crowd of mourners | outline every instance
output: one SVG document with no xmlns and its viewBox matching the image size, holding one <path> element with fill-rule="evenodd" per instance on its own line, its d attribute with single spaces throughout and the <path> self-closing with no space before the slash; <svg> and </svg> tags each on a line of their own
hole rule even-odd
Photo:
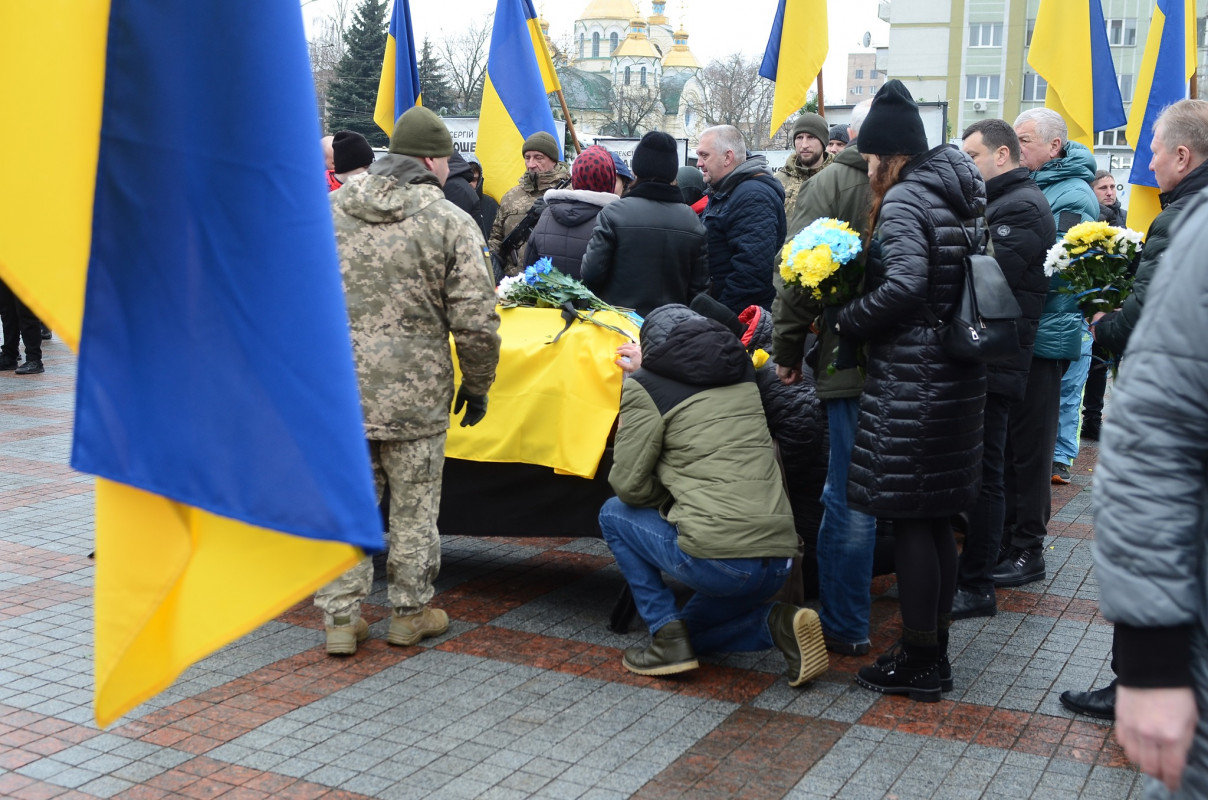
<svg viewBox="0 0 1208 800">
<path fill-rule="evenodd" d="M 1177 745 L 1196 768 L 1182 775 L 1185 789 L 1208 792 L 1205 728 L 1187 757 L 1196 717 L 1178 719 L 1179 737 L 1122 721 L 1125 708 L 1160 709 L 1175 730 L 1163 690 L 1187 704 L 1192 685 L 1208 686 L 1201 574 L 1205 466 L 1203 421 L 1182 449 L 1186 514 L 1162 531 L 1137 530 L 1137 508 L 1178 508 L 1179 498 L 1131 484 L 1126 461 L 1156 436 L 1143 409 L 1116 424 L 1128 403 L 1146 403 L 1145 368 L 1131 368 L 1146 303 L 1184 301 L 1198 311 L 1179 321 L 1180 345 L 1206 326 L 1203 269 L 1181 269 L 1185 292 L 1166 291 L 1165 252 L 1183 216 L 1200 216 L 1198 197 L 1208 183 L 1208 102 L 1184 99 L 1161 113 L 1151 145 L 1162 207 L 1134 264 L 1135 286 L 1122 307 L 1086 318 L 1060 274 L 1045 274 L 1047 252 L 1070 227 L 1093 220 L 1124 226 L 1115 182 L 1051 109 L 1030 109 L 1013 121 L 982 119 L 961 132 L 961 145 L 930 145 L 916 104 L 900 81 L 889 81 L 840 126 L 805 111 L 791 125 L 792 152 L 779 170 L 749 151 L 739 130 L 725 125 L 704 130 L 696 146 L 696 167 L 683 166 L 676 140 L 661 131 L 643 135 L 629 164 L 601 146 L 586 147 L 567 165 L 553 136 L 536 132 L 521 145 L 527 171 L 497 203 L 482 191 L 482 166 L 458 157 L 441 119 L 419 107 L 400 117 L 386 155 L 378 159 L 360 135 L 340 131 L 330 142 L 328 179 L 366 423 L 379 494 L 389 488 L 389 643 L 407 646 L 448 630 L 448 616 L 430 603 L 441 556 L 436 521 L 448 410 L 466 427 L 483 419 L 500 352 L 494 284 L 543 258 L 611 303 L 643 316 L 639 342 L 618 347 L 617 364 L 625 373 L 608 481 L 615 493 L 599 512 L 599 524 L 651 639 L 623 653 L 626 670 L 663 677 L 698 669 L 700 654 L 779 649 L 792 687 L 807 683 L 827 670 L 828 654 L 870 655 L 871 579 L 895 572 L 903 621 L 898 644 L 860 668 L 854 680 L 866 689 L 934 703 L 961 680 L 948 655 L 953 622 L 998 613 L 997 589 L 1043 581 L 1052 485 L 1069 483 L 1080 440 L 1100 438 L 1108 367 L 1124 364 L 1101 457 L 1121 482 L 1096 491 L 1096 503 L 1120 503 L 1097 528 L 1096 552 L 1129 593 L 1102 602 L 1116 628 L 1112 665 L 1120 678 L 1104 688 L 1072 687 L 1060 699 L 1073 712 L 1111 719 L 1121 712 L 1120 739 L 1158 760 Z M 969 279 L 967 256 L 991 253 L 1019 306 L 1018 347 L 1006 358 L 984 364 L 952 356 L 941 340 Z M 824 217 L 847 222 L 860 236 L 861 289 L 851 302 L 829 307 L 779 274 L 782 247 L 798 232 Z M 318 592 L 330 654 L 352 654 L 369 633 L 359 609 L 373 578 L 369 560 Z M 1157 429 L 1184 430 L 1182 414 L 1204 413 L 1202 337 L 1178 377 L 1160 373 L 1163 402 L 1184 401 L 1158 418 Z M 463 380 L 454 390 L 450 334 Z M 1169 551 L 1134 543 L 1148 537 L 1171 542 Z M 1206 251 L 1187 243 L 1180 264 Z"/>
</svg>

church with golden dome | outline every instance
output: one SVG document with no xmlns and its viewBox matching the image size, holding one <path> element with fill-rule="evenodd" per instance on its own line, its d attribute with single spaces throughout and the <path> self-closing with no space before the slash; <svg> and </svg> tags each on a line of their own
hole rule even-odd
<svg viewBox="0 0 1208 800">
<path fill-rule="evenodd" d="M 694 140 L 703 126 L 693 108 L 701 90 L 696 78 L 701 66 L 688 47 L 688 35 L 682 20 L 674 26 L 666 15 L 666 1 L 656 0 L 650 3 L 651 13 L 644 17 L 634 0 L 591 0 L 574 24 L 569 52 L 565 53 L 567 64 L 557 70 L 575 126 L 581 134 L 638 138 L 649 130 L 661 130 L 679 138 Z"/>
</svg>

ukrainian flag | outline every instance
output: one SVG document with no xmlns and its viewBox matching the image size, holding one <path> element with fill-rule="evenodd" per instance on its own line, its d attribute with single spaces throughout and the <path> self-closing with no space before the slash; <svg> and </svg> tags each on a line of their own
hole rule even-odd
<svg viewBox="0 0 1208 800">
<path fill-rule="evenodd" d="M 1047 81 L 1046 107 L 1059 113 L 1067 123 L 1070 139 L 1093 149 L 1095 132 L 1123 126 L 1126 119 L 1107 34 L 1100 0 L 1042 0 L 1038 11 L 1027 62 Z"/>
<path fill-rule="evenodd" d="M 805 105 L 810 87 L 821 71 L 828 52 L 827 0 L 779 0 L 768 42 L 759 72 L 761 76 L 775 82 L 771 128 L 773 135 L 790 115 Z"/>
<path fill-rule="evenodd" d="M 1152 138 L 1157 117 L 1165 107 L 1185 98 L 1188 82 L 1196 71 L 1195 0 L 1157 0 L 1143 55 L 1137 89 L 1130 111 L 1126 133 L 1128 143 L 1136 149 L 1128 183 L 1132 185 L 1130 192 L 1127 225 L 1134 230 L 1146 231 L 1161 209 L 1157 181 L 1149 166 L 1152 160 Z"/>
<path fill-rule="evenodd" d="M 422 104 L 420 82 L 408 0 L 394 0 L 376 103 L 374 121 L 388 136 L 392 135 L 396 120 L 409 108 Z M 399 42 L 405 42 L 407 59 L 404 63 L 398 60 Z"/>
<path fill-rule="evenodd" d="M 485 192 L 498 199 L 519 180 L 525 169 L 521 148 L 525 139 L 539 131 L 546 131 L 558 139 L 548 97 L 549 93 L 560 90 L 560 84 L 531 0 L 497 0 L 476 142 L 476 154 L 483 167 Z"/>
<path fill-rule="evenodd" d="M 300 10 L 296 0 L 211 0 L 204 10 L 165 0 L 44 0 L 0 4 L 0 75 L 0 106 L 39 123 L 38 136 L 14 122 L 0 129 L 0 146 L 38 168 L 0 198 L 0 276 L 79 353 L 72 466 L 96 476 L 95 715 L 103 726 L 166 687 L 190 664 L 271 618 L 356 563 L 363 551 L 382 548 L 323 172 L 315 103 Z"/>
</svg>

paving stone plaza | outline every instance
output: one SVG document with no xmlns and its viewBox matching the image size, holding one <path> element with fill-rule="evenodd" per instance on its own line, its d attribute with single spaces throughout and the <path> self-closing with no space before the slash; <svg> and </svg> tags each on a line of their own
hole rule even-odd
<svg viewBox="0 0 1208 800">
<path fill-rule="evenodd" d="M 1140 781 L 1106 724 L 1071 716 L 1058 702 L 1060 691 L 1106 684 L 1112 630 L 1097 610 L 1098 589 L 1092 573 L 1090 483 L 1097 451 L 1091 442 L 1074 464 L 1072 485 L 1054 488 L 1045 581 L 999 592 L 999 615 L 954 623 L 952 634 L 955 690 L 938 704 L 920 704 L 859 689 L 851 677 L 869 658 L 831 657 L 831 672 L 803 689 L 788 688 L 778 651 L 703 660 L 702 668 L 677 679 L 639 678 L 621 667 L 621 650 L 646 639 L 640 621 L 629 635 L 611 633 L 606 624 L 623 582 L 605 544 L 597 538 L 446 538 L 436 600 L 453 621 L 447 634 L 411 648 L 392 648 L 383 641 L 388 610 L 381 574 L 365 609 L 372 636 L 354 657 L 339 660 L 324 654 L 321 616 L 307 601 L 191 668 L 168 690 L 101 732 L 92 721 L 92 479 L 69 468 L 75 360 L 58 339 L 46 343 L 44 376 L 0 375 L 0 798 L 593 798 L 897 798 L 1110 799 L 1140 796 Z M 874 581 L 873 653 L 887 649 L 900 627 L 892 578 Z"/>
</svg>

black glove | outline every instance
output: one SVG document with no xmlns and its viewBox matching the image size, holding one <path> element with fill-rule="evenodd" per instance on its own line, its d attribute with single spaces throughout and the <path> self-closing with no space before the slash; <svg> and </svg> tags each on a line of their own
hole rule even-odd
<svg viewBox="0 0 1208 800">
<path fill-rule="evenodd" d="M 454 414 L 460 413 L 464 407 L 466 409 L 465 414 L 460 424 L 463 427 L 475 425 L 483 419 L 487 410 L 487 397 L 471 394 L 461 387 L 457 394 L 454 409 Z"/>
</svg>

